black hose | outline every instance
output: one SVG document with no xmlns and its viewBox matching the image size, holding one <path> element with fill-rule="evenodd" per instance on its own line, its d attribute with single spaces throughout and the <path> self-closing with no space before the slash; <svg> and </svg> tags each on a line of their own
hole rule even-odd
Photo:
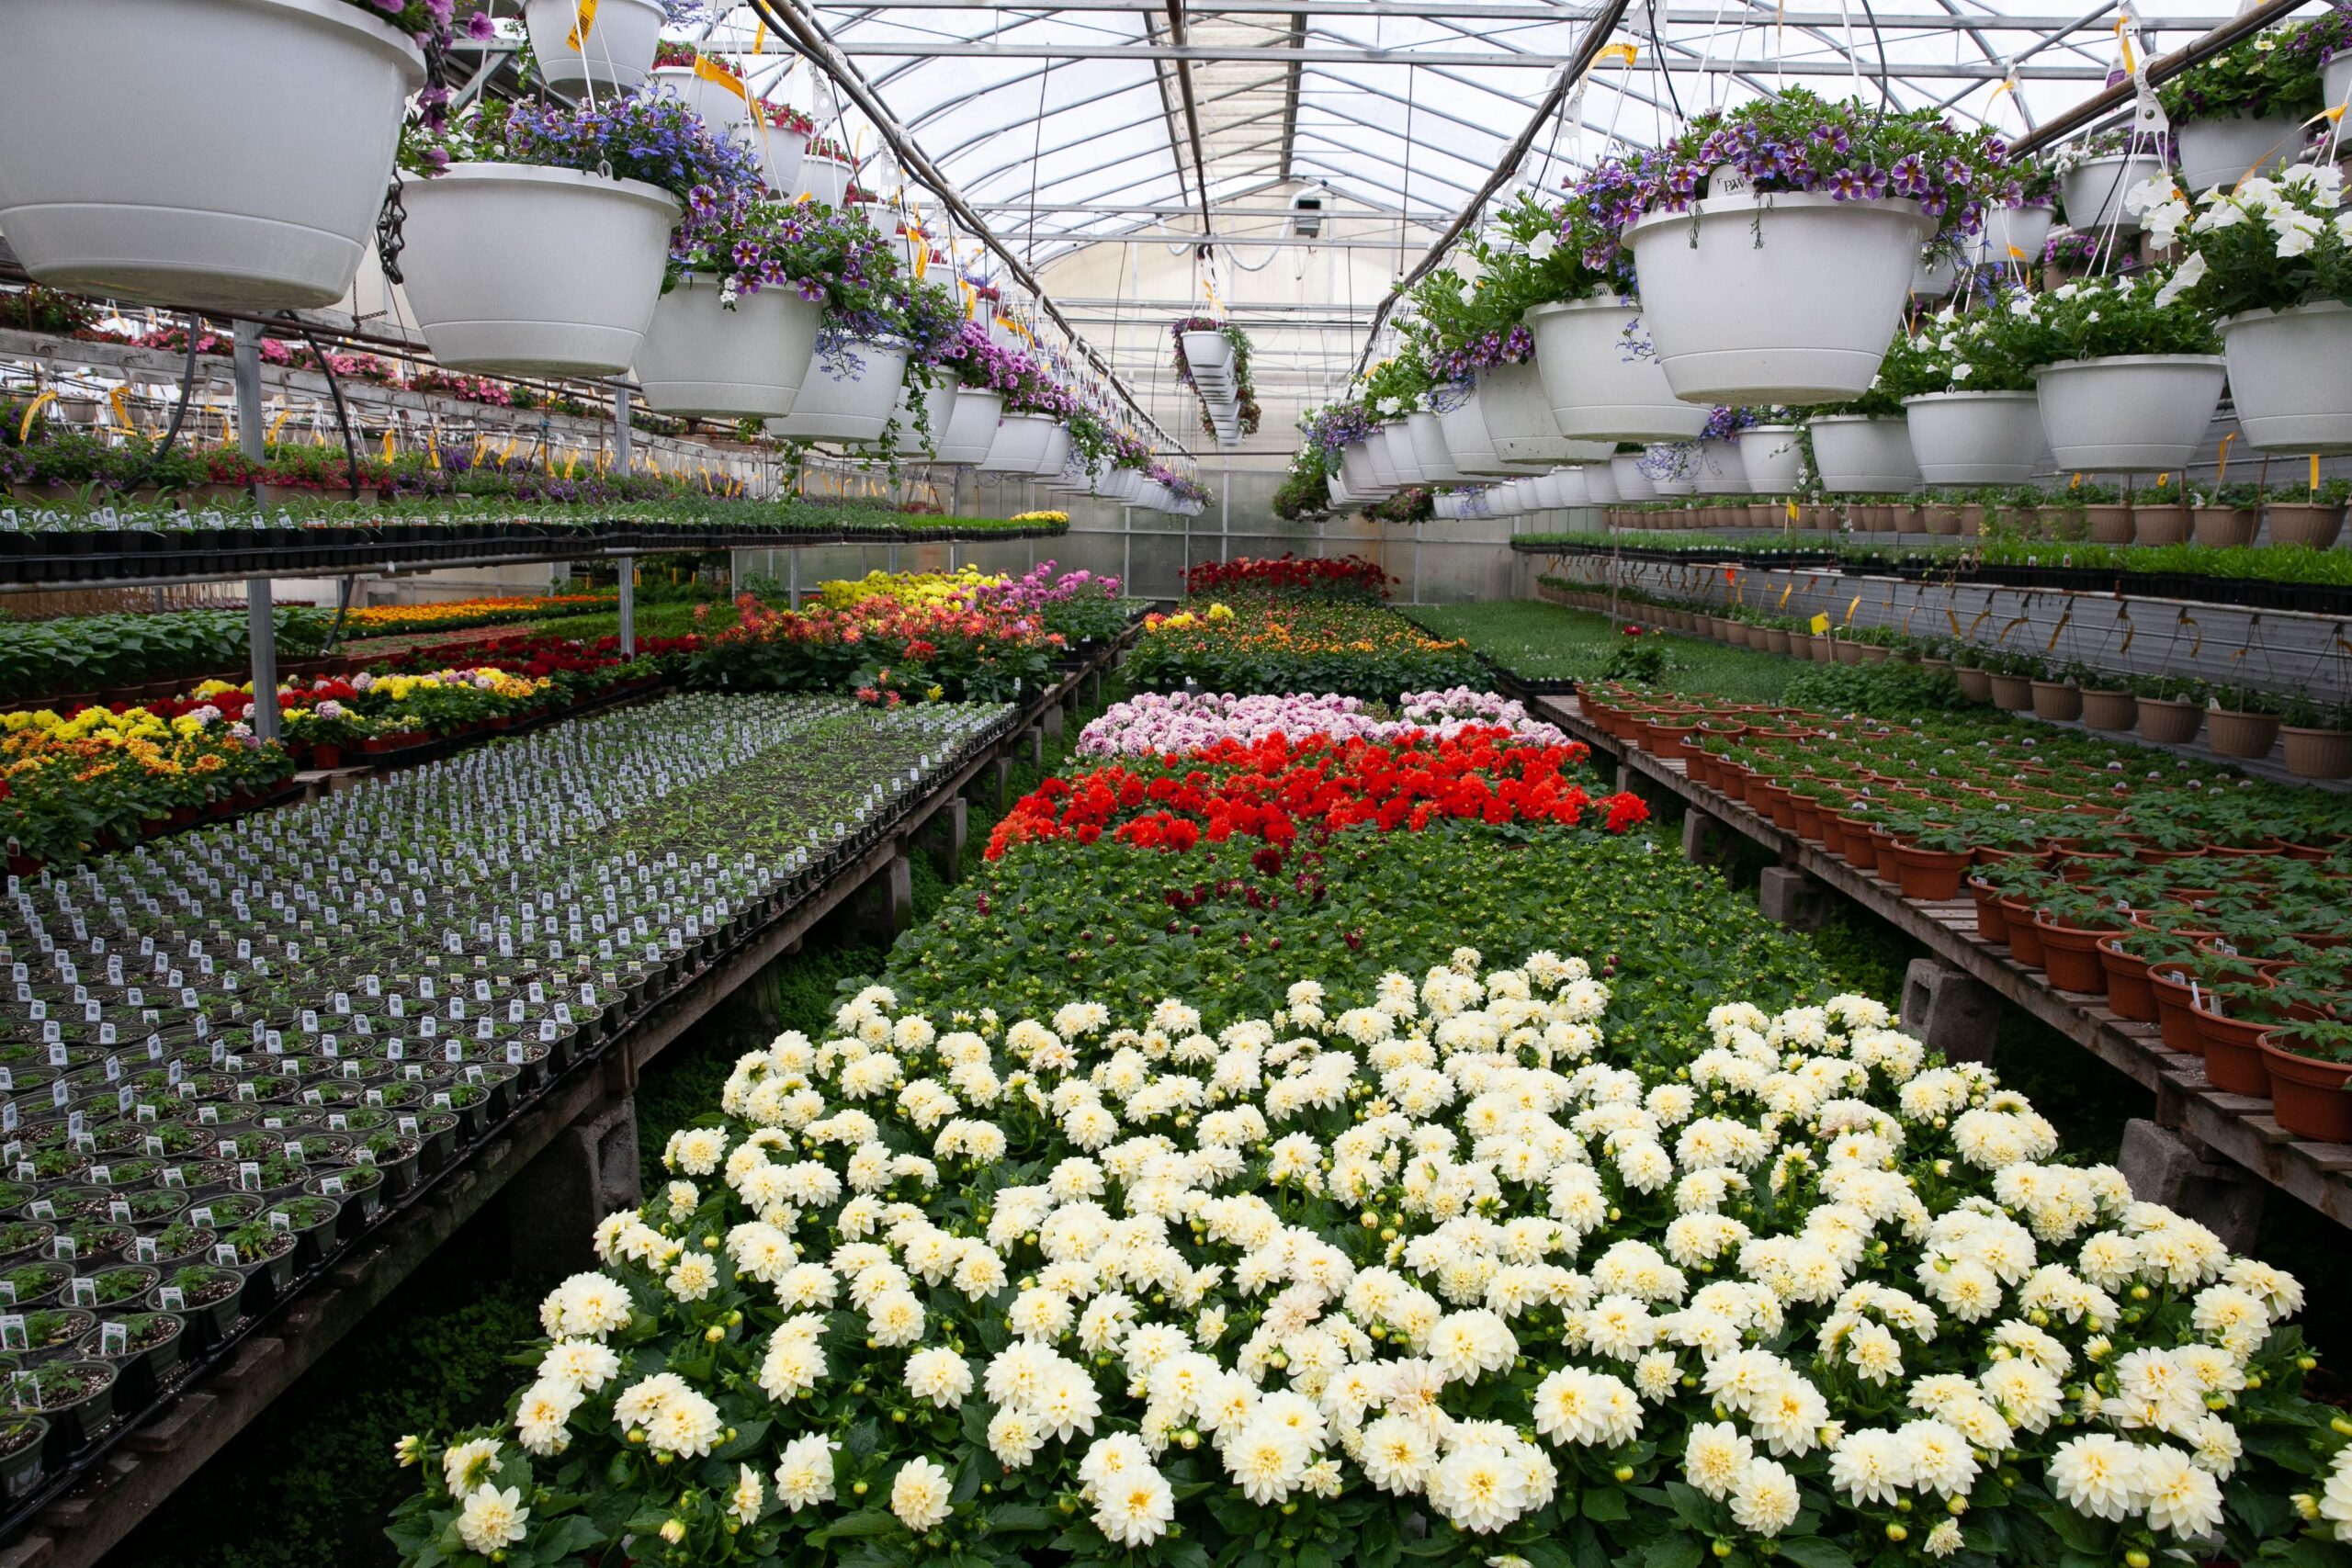
<svg viewBox="0 0 2352 1568">
<path fill-rule="evenodd" d="M 336 412 L 345 446 L 349 489 L 354 502 L 361 498 L 362 487 L 354 431 L 337 376 L 327 354 L 309 328 L 289 314 L 286 317 L 299 331 L 325 377 Z"/>
<path fill-rule="evenodd" d="M 191 397 L 198 351 L 198 341 L 201 330 L 200 318 L 191 313 L 186 328 L 187 348 L 179 397 L 163 439 L 136 477 L 125 488 L 126 492 L 135 492 L 170 453 L 182 428 Z"/>
</svg>

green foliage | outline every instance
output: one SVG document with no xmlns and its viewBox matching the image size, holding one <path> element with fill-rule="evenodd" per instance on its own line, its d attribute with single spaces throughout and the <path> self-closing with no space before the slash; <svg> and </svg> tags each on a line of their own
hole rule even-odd
<svg viewBox="0 0 2352 1568">
<path fill-rule="evenodd" d="M 1537 602 L 1520 601 L 1425 608 L 1414 614 L 1435 633 L 1464 638 L 1477 652 L 1521 679 L 1538 681 L 1603 679 L 1628 639 L 1605 615 Z M 1736 702 L 1777 702 L 1801 668 L 1785 658 L 1651 630 L 1637 640 L 1664 650 L 1664 666 L 1655 683 L 1674 692 L 1705 693 Z"/>
<path fill-rule="evenodd" d="M 2315 114 L 2322 107 L 2322 83 L 2316 51 L 2279 47 L 2287 33 L 2274 29 L 2253 36 L 2166 80 L 2157 89 L 2158 98 L 2172 126 L 2238 117 L 2261 118 L 2283 117 L 2300 122 Z"/>
<path fill-rule="evenodd" d="M 1874 665 L 1811 665 L 1788 684 L 1782 699 L 1793 705 L 1833 714 L 1851 713 L 1888 718 L 1931 713 L 1965 711 L 1974 705 L 1962 693 L 1954 677 L 1947 671 L 1929 671 L 1915 662 L 1893 659 Z"/>
<path fill-rule="evenodd" d="M 149 614 L 112 614 L 34 621 L 0 620 L 0 702 L 234 671 L 248 661 L 247 615 L 243 610 L 191 610 Z M 323 646 L 332 617 L 319 611 L 283 607 L 275 612 L 276 639 L 281 660 L 314 655 Z"/>
</svg>

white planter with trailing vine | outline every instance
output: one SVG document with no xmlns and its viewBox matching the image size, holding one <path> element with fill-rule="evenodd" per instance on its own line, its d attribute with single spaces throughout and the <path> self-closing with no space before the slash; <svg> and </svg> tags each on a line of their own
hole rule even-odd
<svg viewBox="0 0 2352 1568">
<path fill-rule="evenodd" d="M 753 110 L 748 90 L 739 80 L 718 75 L 707 75 L 695 66 L 661 66 L 650 73 L 654 91 L 681 100 L 701 118 L 714 138 L 734 137 L 738 141 L 750 141 Z"/>
<path fill-rule="evenodd" d="M 2292 117 L 2233 117 L 2191 120 L 2174 129 L 2180 169 L 2180 184 L 2192 195 L 2200 195 L 2217 186 L 2233 186 L 2249 175 L 2269 175 L 2301 152 L 2301 127 Z"/>
<path fill-rule="evenodd" d="M 642 85 L 651 71 L 665 15 L 659 0 L 602 0 L 590 6 L 580 0 L 525 0 L 524 17 L 536 66 L 548 85 L 571 91 L 588 86 L 599 94 L 629 90 Z"/>
<path fill-rule="evenodd" d="M 842 206 L 854 179 L 854 167 L 846 160 L 829 153 L 804 153 L 797 174 L 796 196 L 805 194 L 818 204 L 837 209 Z"/>
<path fill-rule="evenodd" d="M 2060 470 L 2178 471 L 2203 451 L 2222 389 L 2225 360 L 2218 355 L 2135 355 L 2063 362 L 2035 371 L 2041 422 L 2053 457 Z"/>
<path fill-rule="evenodd" d="M 1344 444 L 1340 450 L 1341 472 L 1351 491 L 1360 496 L 1373 493 L 1383 489 L 1382 482 L 1375 471 L 1367 443 L 1363 440 Z"/>
<path fill-rule="evenodd" d="M 808 139 L 805 131 L 756 122 L 748 125 L 742 134 L 750 141 L 760 163 L 763 181 L 772 190 L 781 195 L 797 196 Z M 909 268 L 910 275 L 914 267 L 910 260 Z"/>
<path fill-rule="evenodd" d="M 1413 444 L 1408 422 L 1403 417 L 1384 422 L 1380 427 L 1377 438 L 1391 468 L 1397 477 L 1397 483 L 1402 486 L 1414 486 L 1425 482 L 1420 466 L 1419 454 Z"/>
<path fill-rule="evenodd" d="M 1031 412 L 1003 412 L 986 457 L 978 463 L 978 469 L 988 472 L 1029 474 L 1038 467 L 1051 435 L 1060 425 L 1052 415 Z"/>
<path fill-rule="evenodd" d="M 962 389 L 952 373 L 934 368 L 914 370 L 905 380 L 891 416 L 897 426 L 895 445 L 899 455 L 911 458 L 939 460 L 936 449 L 939 438 L 948 430 Z M 919 423 L 916 412 L 918 401 L 923 406 L 922 422 Z M 927 439 L 922 433 L 926 426 L 931 434 Z"/>
<path fill-rule="evenodd" d="M 1213 330 L 1193 330 L 1182 333 L 1182 342 L 1187 366 L 1196 377 L 1204 371 L 1214 373 L 1230 368 L 1235 356 L 1233 343 L 1224 333 Z"/>
<path fill-rule="evenodd" d="M 1535 367 L 1540 374 L 1554 424 L 1564 437 L 1600 441 L 1685 439 L 1700 434 L 1709 412 L 1679 400 L 1651 349 L 1640 302 L 1616 295 L 1550 303 L 1532 308 L 1522 319 L 1536 340 Z"/>
<path fill-rule="evenodd" d="M 2062 200 L 2071 229 L 2079 233 L 2095 235 L 2104 231 L 2136 231 L 2140 225 L 2139 215 L 2125 209 L 2125 197 L 2146 179 L 2167 173 L 2165 163 L 2149 152 L 2107 154 L 2085 160 L 2060 175 Z"/>
<path fill-rule="evenodd" d="M 2044 445 L 2038 394 L 2031 391 L 1959 391 L 1919 395 L 1904 400 L 1911 446 L 1923 481 L 1930 486 L 2026 484 Z"/>
<path fill-rule="evenodd" d="M 352 287 L 391 178 L 404 99 L 424 83 L 424 55 L 409 36 L 344 0 L 222 0 L 195 7 L 180 0 L 0 0 L 0 230 L 36 281 L 136 301 L 254 310 L 330 306 Z"/>
<path fill-rule="evenodd" d="M 1730 495 L 1749 493 L 1749 489 L 1745 468 L 1741 460 L 1736 438 L 1726 440 L 1708 440 L 1702 443 L 1693 460 L 1693 473 L 1696 493 L 1702 495 Z"/>
<path fill-rule="evenodd" d="M 1905 420 L 1895 416 L 1838 415 L 1815 417 L 1811 423 L 1811 440 L 1819 479 L 1824 491 L 1839 494 L 1906 493 L 1919 485 L 1922 472 L 1913 453 Z"/>
<path fill-rule="evenodd" d="M 828 344 L 821 335 L 811 355 L 808 373 L 790 413 L 768 422 L 768 434 L 801 441 L 870 442 L 881 438 L 899 405 L 909 353 L 903 345 L 851 339 Z"/>
<path fill-rule="evenodd" d="M 936 461 L 953 464 L 978 464 L 986 459 L 994 442 L 1002 410 L 1002 393 L 967 387 L 961 389 L 955 401 L 953 412 L 935 453 Z"/>
<path fill-rule="evenodd" d="M 1550 465 L 1607 458 L 1613 443 L 1575 439 L 1563 435 L 1553 415 L 1541 373 L 1533 362 L 1484 367 L 1475 373 L 1480 410 L 1499 461 L 1510 465 Z"/>
<path fill-rule="evenodd" d="M 1977 261 L 1981 264 L 2006 265 L 2021 269 L 2038 269 L 2055 220 L 2055 210 L 2046 204 L 2033 203 L 2013 207 L 1991 208 L 1985 212 L 1984 228 L 1972 245 Z"/>
<path fill-rule="evenodd" d="M 1475 389 L 1464 390 L 1457 389 L 1442 395 L 1441 410 L 1437 417 L 1448 448 L 1457 468 L 1467 475 L 1491 475 L 1506 472 L 1484 418 L 1480 396 Z"/>
<path fill-rule="evenodd" d="M 1458 482 L 1468 477 L 1456 463 L 1443 431 L 1439 415 L 1431 412 L 1419 411 L 1408 415 L 1407 423 L 1419 468 L 1426 482 Z"/>
<path fill-rule="evenodd" d="M 1686 444 L 1652 445 L 1645 455 L 1645 473 L 1657 493 L 1661 497 L 1677 498 L 1692 496 L 1697 493 L 1695 472 L 1696 447 Z"/>
<path fill-rule="evenodd" d="M 2329 60 L 2322 68 L 2324 107 L 2332 108 L 2344 106 L 2352 99 L 2352 52 L 2346 52 Z"/>
<path fill-rule="evenodd" d="M 1641 468 L 1642 456 L 1634 454 L 1616 454 L 1611 457 L 1608 465 L 1618 498 L 1628 502 L 1655 499 L 1658 495 L 1654 482 Z"/>
<path fill-rule="evenodd" d="M 659 412 L 684 416 L 775 417 L 789 412 L 806 375 L 821 318 L 820 308 L 787 288 L 771 288 L 738 299 L 731 308 L 721 304 L 719 286 L 707 276 L 693 276 L 661 297 L 637 357 L 634 374 L 649 407 Z"/>
<path fill-rule="evenodd" d="M 1809 192 L 1705 197 L 1683 212 L 1654 212 L 1628 226 L 1624 237 L 1642 283 L 1643 326 L 1676 397 L 1705 405 L 1805 404 L 1852 400 L 1868 389 L 1902 318 L 1922 247 L 1937 228 L 1916 201 L 1894 197 L 1845 201 Z"/>
<path fill-rule="evenodd" d="M 565 169 L 482 162 L 455 164 L 434 179 L 402 178 L 404 295 L 434 356 L 445 368 L 492 373 L 550 375 L 616 375 L 633 367 L 659 300 L 671 230 L 684 209 L 675 197 L 654 185 Z"/>
<path fill-rule="evenodd" d="M 1363 443 L 1366 459 L 1372 469 L 1376 487 L 1385 490 L 1394 490 L 1402 487 L 1406 482 L 1400 476 L 1392 459 L 1385 432 L 1375 426 Z"/>
<path fill-rule="evenodd" d="M 1795 426 L 1758 424 L 1740 433 L 1737 450 L 1747 479 L 1747 491 L 1752 494 L 1773 496 L 1790 493 L 1797 488 L 1803 466 L 1803 452 Z"/>
<path fill-rule="evenodd" d="M 2300 452 L 2352 451 L 2352 306 L 2324 300 L 2282 310 L 2253 310 L 2220 321 L 2233 406 L 2246 442 L 2258 449 Z"/>
</svg>

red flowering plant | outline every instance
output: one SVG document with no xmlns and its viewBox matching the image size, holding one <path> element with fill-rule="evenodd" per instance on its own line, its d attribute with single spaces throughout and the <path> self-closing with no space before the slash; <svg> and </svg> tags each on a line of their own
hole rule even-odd
<svg viewBox="0 0 2352 1568">
<path fill-rule="evenodd" d="M 917 701 L 1007 701 L 1040 685 L 1066 640 L 1035 612 L 1004 603 L 921 603 L 873 592 L 844 607 L 814 604 L 798 611 L 774 609 L 747 595 L 738 600 L 738 625 L 708 638 L 688 671 L 695 682 L 737 690 L 855 693 L 865 701 L 888 705 L 890 694 Z"/>
<path fill-rule="evenodd" d="M 1187 570 L 1186 584 L 1189 595 L 1204 596 L 1254 590 L 1308 598 L 1371 602 L 1385 600 L 1392 579 L 1377 564 L 1355 556 L 1307 559 L 1287 554 L 1279 558 L 1239 558 L 1227 562 L 1204 562 Z"/>
<path fill-rule="evenodd" d="M 1276 850 L 1365 826 L 1383 832 L 1423 830 L 1434 823 L 1460 821 L 1520 831 L 1591 826 L 1620 834 L 1647 818 L 1645 804 L 1630 793 L 1598 798 L 1566 773 L 1589 756 L 1582 742 L 1529 743 L 1503 727 L 1473 727 L 1443 739 L 1432 732 L 1410 731 L 1385 744 L 1314 735 L 1295 739 L 1278 732 L 1250 742 L 1229 739 L 1185 754 L 1108 765 L 1067 778 L 1049 779 L 1017 804 L 994 829 L 985 854 L 993 862 L 1019 844 L 1067 839 L 1088 844 L 1101 840 L 1175 853 L 1239 836 L 1261 838 Z"/>
</svg>

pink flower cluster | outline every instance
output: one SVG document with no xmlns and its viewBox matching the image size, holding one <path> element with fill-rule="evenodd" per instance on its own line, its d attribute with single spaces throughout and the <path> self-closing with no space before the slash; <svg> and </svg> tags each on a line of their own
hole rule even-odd
<svg viewBox="0 0 2352 1568">
<path fill-rule="evenodd" d="M 1295 741 L 1318 734 L 1340 741 L 1358 739 L 1385 744 L 1416 732 L 1448 739 L 1467 728 L 1503 726 L 1528 740 L 1542 744 L 1564 744 L 1567 738 L 1555 727 L 1531 717 L 1521 703 L 1459 686 L 1451 690 L 1405 694 L 1395 716 L 1356 698 L 1329 694 L 1255 695 L 1181 693 L 1139 694 L 1113 705 L 1085 728 L 1076 748 L 1081 755 L 1102 757 L 1189 753 L 1228 739 L 1252 745 L 1277 732 Z"/>
<path fill-rule="evenodd" d="M 1087 594 L 1115 600 L 1120 595 L 1121 581 L 1114 575 L 1097 576 L 1083 569 L 1056 577 L 1057 562 L 1049 558 L 1032 568 L 1024 576 L 978 591 L 980 603 L 1000 604 L 1016 612 L 1033 612 Z"/>
</svg>

